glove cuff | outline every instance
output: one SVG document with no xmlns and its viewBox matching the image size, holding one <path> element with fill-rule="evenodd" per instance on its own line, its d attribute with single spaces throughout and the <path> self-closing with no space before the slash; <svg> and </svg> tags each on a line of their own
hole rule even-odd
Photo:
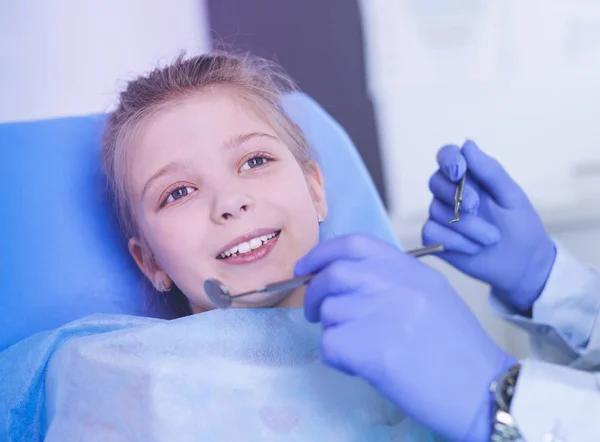
<svg viewBox="0 0 600 442">
<path fill-rule="evenodd" d="M 535 302 L 542 293 L 549 277 L 556 257 L 557 251 L 554 243 L 549 237 L 544 244 L 537 248 L 531 259 L 518 287 L 509 293 L 502 293 L 494 288 L 494 292 L 499 294 L 509 307 L 521 315 L 526 315 L 528 311 L 530 312 Z"/>
</svg>

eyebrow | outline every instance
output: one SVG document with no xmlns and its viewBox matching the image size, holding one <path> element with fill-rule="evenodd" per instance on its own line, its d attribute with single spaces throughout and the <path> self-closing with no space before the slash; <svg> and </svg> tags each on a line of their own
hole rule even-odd
<svg viewBox="0 0 600 442">
<path fill-rule="evenodd" d="M 165 175 L 175 170 L 181 169 L 186 167 L 186 162 L 178 161 L 174 161 L 162 167 L 149 178 L 144 187 L 141 195 L 142 199 L 146 193 L 151 186 L 152 182 Z"/>
<path fill-rule="evenodd" d="M 273 140 L 278 140 L 278 138 L 270 134 L 259 132 L 250 133 L 237 135 L 223 143 L 223 148 L 228 150 L 236 148 L 253 139 L 260 138 L 267 138 Z M 188 162 L 180 161 L 174 161 L 162 167 L 149 178 L 145 185 L 141 194 L 143 198 L 152 183 L 159 178 L 173 171 L 184 168 L 188 165 Z"/>
<path fill-rule="evenodd" d="M 266 133 L 258 132 L 253 132 L 251 133 L 243 134 L 234 136 L 223 144 L 223 148 L 228 149 L 233 149 L 238 147 L 250 140 L 257 138 L 267 138 L 273 140 L 278 140 L 278 138 L 272 135 Z"/>
</svg>

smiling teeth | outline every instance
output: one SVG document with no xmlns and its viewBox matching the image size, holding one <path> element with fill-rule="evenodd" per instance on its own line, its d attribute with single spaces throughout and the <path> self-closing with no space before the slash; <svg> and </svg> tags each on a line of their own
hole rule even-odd
<svg viewBox="0 0 600 442">
<path fill-rule="evenodd" d="M 220 254 L 218 258 L 225 259 L 232 256 L 237 256 L 240 254 L 245 254 L 260 247 L 273 237 L 277 236 L 277 232 L 273 232 L 273 233 L 254 238 L 246 242 L 243 242 Z"/>
</svg>

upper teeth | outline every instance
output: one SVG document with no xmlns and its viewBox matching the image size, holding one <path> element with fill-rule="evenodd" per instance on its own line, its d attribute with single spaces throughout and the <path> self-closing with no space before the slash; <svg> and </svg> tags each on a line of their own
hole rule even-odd
<svg viewBox="0 0 600 442">
<path fill-rule="evenodd" d="M 258 248 L 262 246 L 266 242 L 270 239 L 276 236 L 276 232 L 273 233 L 254 238 L 246 242 L 243 242 L 220 254 L 219 257 L 224 259 L 233 255 L 250 253 L 250 251 Z"/>
</svg>

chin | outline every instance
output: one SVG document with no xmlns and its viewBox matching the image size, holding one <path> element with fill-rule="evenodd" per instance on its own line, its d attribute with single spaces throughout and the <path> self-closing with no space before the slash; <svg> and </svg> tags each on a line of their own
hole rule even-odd
<svg viewBox="0 0 600 442">
<path fill-rule="evenodd" d="M 290 294 L 273 306 L 280 308 L 298 308 L 304 306 L 304 299 L 305 289 L 306 288 L 302 287 L 295 290 Z"/>
</svg>

